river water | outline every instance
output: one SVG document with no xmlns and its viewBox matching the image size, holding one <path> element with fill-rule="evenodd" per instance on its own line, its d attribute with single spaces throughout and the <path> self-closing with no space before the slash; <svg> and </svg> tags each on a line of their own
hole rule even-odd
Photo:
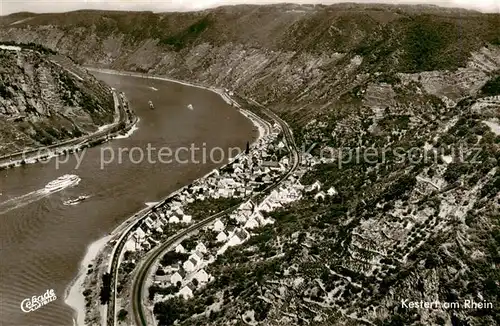
<svg viewBox="0 0 500 326">
<path fill-rule="evenodd" d="M 114 140 L 104 145 L 85 150 L 79 167 L 77 157 L 72 156 L 57 168 L 55 159 L 47 163 L 33 164 L 0 172 L 0 325 L 17 325 L 21 326 L 42 325 L 72 325 L 74 311 L 64 304 L 64 291 L 78 273 L 79 265 L 89 244 L 110 232 L 122 221 L 144 207 L 146 202 L 154 202 L 205 174 L 223 163 L 216 162 L 221 158 L 219 147 L 226 150 L 233 147 L 245 148 L 246 142 L 256 138 L 257 133 L 252 123 L 231 106 L 227 104 L 216 94 L 206 90 L 170 82 L 141 78 L 95 73 L 97 77 L 126 95 L 139 118 L 138 129 L 128 138 Z M 58 299 L 35 311 L 26 313 L 21 310 L 20 304 L 25 298 L 44 294 L 49 289 L 54 289 Z M 51 194 L 41 191 L 47 183 L 65 174 L 76 174 L 82 179 L 79 184 Z M 62 201 L 85 194 L 92 197 L 74 206 L 65 206 Z M 164 148 L 163 155 L 179 153 L 179 162 L 162 155 L 163 163 L 158 160 L 159 148 Z M 103 165 L 101 158 L 105 157 L 105 162 L 110 162 L 112 153 L 116 156 L 113 162 Z M 155 109 L 151 110 L 148 105 L 149 100 L 153 101 Z M 150 149 L 151 160 L 147 160 L 148 144 Z M 139 162 L 141 152 L 145 155 L 145 159 Z M 121 163 L 118 155 L 121 148 Z M 203 162 L 204 151 L 207 162 Z M 193 109 L 187 108 L 192 103 Z M 211 152 L 214 160 L 210 159 Z"/>
</svg>

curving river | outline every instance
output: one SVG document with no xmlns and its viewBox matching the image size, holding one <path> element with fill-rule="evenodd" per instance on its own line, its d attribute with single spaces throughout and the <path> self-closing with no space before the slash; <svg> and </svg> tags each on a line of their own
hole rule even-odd
<svg viewBox="0 0 500 326">
<path fill-rule="evenodd" d="M 122 221 L 144 207 L 146 202 L 154 202 L 223 164 L 210 160 L 210 152 L 217 162 L 221 156 L 220 150 L 213 149 L 245 148 L 246 142 L 255 138 L 257 133 L 252 123 L 215 93 L 206 90 L 165 81 L 99 73 L 94 73 L 97 77 L 126 95 L 139 118 L 138 129 L 128 138 L 118 139 L 70 157 L 66 163 L 60 162 L 56 169 L 56 158 L 47 163 L 32 164 L 0 172 L 0 325 L 17 325 L 21 326 L 42 325 L 55 326 L 72 324 L 74 311 L 64 304 L 64 291 L 78 273 L 79 265 L 89 244 L 110 232 Z M 21 303 L 24 299 L 41 295 L 53 288 L 58 299 L 35 311 L 26 313 L 21 310 Z M 78 185 L 50 193 L 43 190 L 45 184 L 65 174 L 74 174 L 82 178 Z M 64 200 L 88 194 L 88 199 L 74 206 L 64 206 Z M 160 148 L 165 148 L 163 152 L 174 158 L 176 150 L 179 155 L 178 163 L 163 156 L 164 163 L 159 162 L 158 152 Z M 148 100 L 154 102 L 155 110 L 149 109 Z M 147 160 L 148 146 L 151 159 Z M 195 161 L 191 159 L 194 148 Z M 141 152 L 146 156 L 140 161 Z M 122 154 L 121 163 L 119 159 L 120 149 Z"/>
</svg>

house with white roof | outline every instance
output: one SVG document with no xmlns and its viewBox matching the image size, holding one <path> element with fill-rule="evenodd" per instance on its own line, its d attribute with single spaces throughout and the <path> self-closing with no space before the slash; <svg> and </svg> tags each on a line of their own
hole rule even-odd
<svg viewBox="0 0 500 326">
<path fill-rule="evenodd" d="M 245 196 L 247 192 L 247 188 L 243 187 L 238 188 L 237 190 L 241 195 L 242 196 L 244 197 Z"/>
<path fill-rule="evenodd" d="M 289 201 L 294 201 L 300 199 L 301 195 L 300 191 L 295 188 L 289 188 L 291 189 L 287 189 L 287 194 L 286 192 L 285 198 Z"/>
<path fill-rule="evenodd" d="M 263 225 L 261 226 L 264 226 L 268 224 L 274 224 L 275 221 L 271 218 L 267 218 L 263 220 L 261 224 Z"/>
<path fill-rule="evenodd" d="M 227 198 L 232 197 L 234 194 L 234 189 L 223 188 L 219 188 L 218 190 L 218 194 L 220 197 Z"/>
<path fill-rule="evenodd" d="M 278 189 L 274 189 L 270 194 L 268 197 L 268 198 L 272 198 L 274 199 L 279 197 L 280 191 L 282 191 L 282 189 L 279 189 L 279 192 Z"/>
<path fill-rule="evenodd" d="M 190 258 L 194 258 L 195 260 L 199 262 L 202 261 L 204 254 L 199 251 L 195 249 L 194 254 L 193 252 L 190 256 Z"/>
<path fill-rule="evenodd" d="M 225 187 L 231 187 L 235 185 L 236 181 L 231 177 L 227 177 L 220 180 L 220 186 Z"/>
<path fill-rule="evenodd" d="M 179 295 L 183 297 L 186 300 L 191 298 L 194 296 L 193 293 L 195 291 L 196 287 L 190 281 L 190 283 L 186 285 L 179 291 Z"/>
<path fill-rule="evenodd" d="M 252 214 L 251 218 L 255 219 L 257 222 L 261 223 L 263 222 L 265 218 L 261 211 L 259 210 L 257 210 Z"/>
<path fill-rule="evenodd" d="M 227 240 L 227 234 L 223 231 L 221 231 L 217 236 L 216 240 L 219 242 L 223 242 Z"/>
<path fill-rule="evenodd" d="M 241 214 L 234 214 L 229 217 L 235 220 L 240 224 L 245 224 L 248 219 L 250 215 L 251 214 L 246 214 L 246 217 L 244 214 L 240 213 Z"/>
<path fill-rule="evenodd" d="M 170 205 L 173 211 L 174 210 L 175 210 L 181 207 L 182 207 L 182 202 L 175 200 L 176 201 L 172 201 Z M 182 214 L 182 211 L 181 212 Z"/>
<path fill-rule="evenodd" d="M 266 199 L 259 207 L 258 209 L 261 211 L 270 212 L 274 209 L 273 208 L 270 202 Z"/>
<path fill-rule="evenodd" d="M 200 252 L 199 253 L 203 254 L 207 253 L 207 249 L 205 245 L 201 242 L 199 242 L 196 247 L 195 249 L 195 253 L 196 253 Z M 202 258 L 201 255 L 200 258 Z"/>
<path fill-rule="evenodd" d="M 203 254 L 200 252 L 196 250 L 193 254 L 191 254 L 186 262 L 185 261 L 183 265 L 184 269 L 188 272 L 191 272 L 195 270 L 198 265 L 202 262 Z"/>
<path fill-rule="evenodd" d="M 131 251 L 133 252 L 140 248 L 137 248 L 137 244 L 136 240 L 134 236 L 133 236 L 127 240 L 124 247 L 124 251 Z"/>
<path fill-rule="evenodd" d="M 240 244 L 246 240 L 249 236 L 248 232 L 243 229 L 239 229 L 234 232 L 234 233 L 224 245 L 217 251 L 217 255 L 222 255 L 229 247 L 236 246 Z"/>
<path fill-rule="evenodd" d="M 241 229 L 238 229 L 230 239 L 227 244 L 230 246 L 233 246 L 238 245 L 245 241 L 248 237 L 248 233 L 245 231 Z"/>
<path fill-rule="evenodd" d="M 184 271 L 184 270 L 181 269 L 177 271 L 170 277 L 170 281 L 174 286 L 177 285 L 178 282 L 180 282 L 182 283 L 186 274 Z"/>
<path fill-rule="evenodd" d="M 141 243 L 145 241 L 146 234 L 142 229 L 141 227 L 138 227 L 134 232 L 133 238 L 134 237 L 136 243 Z"/>
<path fill-rule="evenodd" d="M 191 272 L 195 270 L 199 262 L 195 259 L 193 258 L 189 258 L 188 260 L 183 263 L 183 267 L 187 273 Z"/>
<path fill-rule="evenodd" d="M 269 176 L 269 172 L 265 172 L 266 174 L 262 179 L 263 182 L 266 183 L 271 183 L 272 181 L 272 179 L 270 175 Z"/>
<path fill-rule="evenodd" d="M 244 226 L 245 229 L 253 229 L 259 227 L 259 223 L 255 218 L 251 217 L 246 222 Z"/>
<path fill-rule="evenodd" d="M 154 221 L 148 216 L 144 221 L 145 225 L 146 223 L 147 228 L 151 230 L 154 229 Z"/>
<path fill-rule="evenodd" d="M 180 222 L 179 218 L 175 215 L 172 215 L 169 219 L 169 223 L 180 223 Z"/>
<path fill-rule="evenodd" d="M 186 251 L 184 247 L 183 248 L 182 244 L 178 244 L 175 248 L 175 252 L 178 253 L 185 253 Z"/>
<path fill-rule="evenodd" d="M 225 227 L 221 220 L 219 219 L 217 219 L 214 224 L 213 226 L 213 230 L 216 232 L 224 231 Z"/>
<path fill-rule="evenodd" d="M 304 189 L 304 186 L 299 183 L 297 183 L 293 185 L 292 189 L 297 193 L 299 198 L 302 197 L 302 193 Z"/>
<path fill-rule="evenodd" d="M 192 216 L 190 215 L 183 215 L 182 218 L 182 222 L 185 223 L 191 223 L 192 219 Z"/>
<path fill-rule="evenodd" d="M 338 193 L 334 187 L 330 187 L 327 192 L 328 195 L 330 196 L 334 196 L 338 194 Z"/>
<path fill-rule="evenodd" d="M 209 278 L 208 272 L 207 274 L 204 270 L 205 269 L 200 269 L 193 277 L 193 279 L 196 279 L 200 284 L 204 284 L 208 282 Z"/>
<path fill-rule="evenodd" d="M 240 206 L 239 210 L 245 212 L 245 211 L 252 212 L 253 212 L 255 205 L 251 199 Z"/>
</svg>

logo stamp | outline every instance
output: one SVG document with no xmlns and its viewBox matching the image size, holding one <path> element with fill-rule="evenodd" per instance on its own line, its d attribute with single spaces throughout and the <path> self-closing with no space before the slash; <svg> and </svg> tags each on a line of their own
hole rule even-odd
<svg viewBox="0 0 500 326">
<path fill-rule="evenodd" d="M 34 311 L 46 305 L 51 302 L 56 300 L 57 298 L 53 289 L 49 289 L 51 290 L 48 290 L 43 294 L 39 296 L 33 296 L 29 298 L 24 299 L 21 303 L 21 310 L 26 313 Z"/>
</svg>

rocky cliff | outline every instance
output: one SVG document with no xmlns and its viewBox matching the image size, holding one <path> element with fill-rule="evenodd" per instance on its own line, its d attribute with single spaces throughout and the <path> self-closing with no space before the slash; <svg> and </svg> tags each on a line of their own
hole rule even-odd
<svg viewBox="0 0 500 326">
<path fill-rule="evenodd" d="M 14 46 L 10 45 L 0 45 L 0 156 L 37 147 L 50 145 L 96 131 L 98 127 L 112 122 L 115 113 L 114 104 L 110 88 L 100 83 L 84 70 L 79 69 L 71 60 L 39 46 L 31 45 Z"/>
</svg>

